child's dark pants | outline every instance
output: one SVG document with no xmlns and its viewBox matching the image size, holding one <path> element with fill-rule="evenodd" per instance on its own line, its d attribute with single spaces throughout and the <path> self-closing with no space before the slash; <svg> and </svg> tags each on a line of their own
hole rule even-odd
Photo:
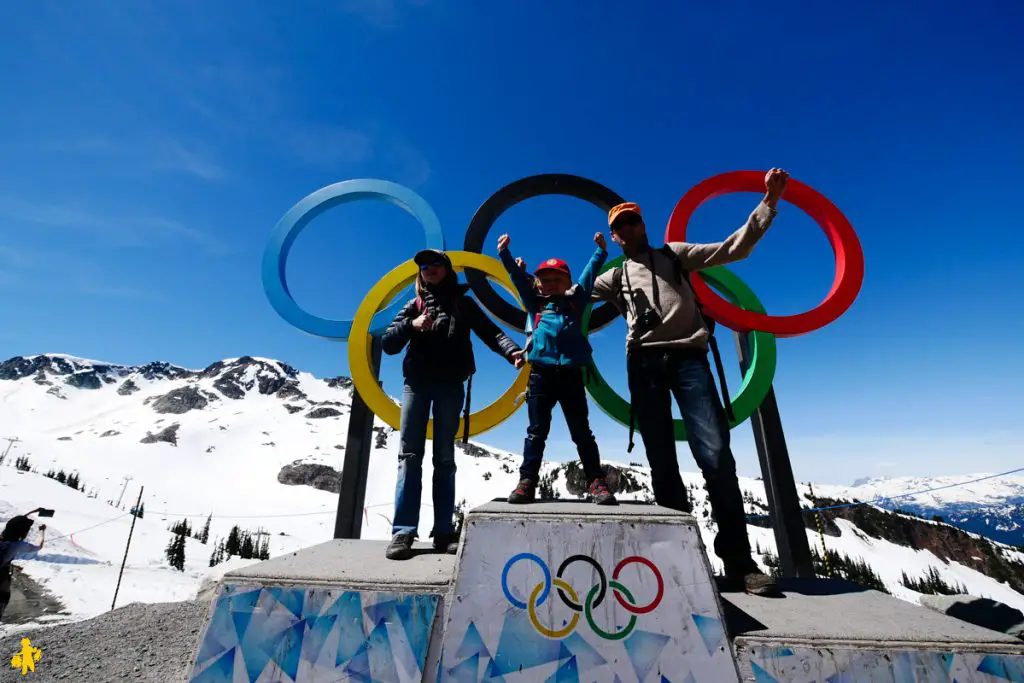
<svg viewBox="0 0 1024 683">
<path fill-rule="evenodd" d="M 600 466 L 599 450 L 594 436 L 590 428 L 583 368 L 571 366 L 546 366 L 534 364 L 531 370 L 528 386 L 527 400 L 529 424 L 523 450 L 523 463 L 520 470 L 521 478 L 537 482 L 547 437 L 549 433 L 553 410 L 556 404 L 560 404 L 572 439 L 576 446 L 588 484 L 594 480 L 603 476 Z"/>
</svg>

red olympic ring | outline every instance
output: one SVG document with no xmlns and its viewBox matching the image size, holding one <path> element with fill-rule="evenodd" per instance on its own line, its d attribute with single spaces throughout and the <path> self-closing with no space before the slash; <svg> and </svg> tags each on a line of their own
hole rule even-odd
<svg viewBox="0 0 1024 683">
<path fill-rule="evenodd" d="M 625 610 L 633 614 L 646 614 L 652 612 L 660 603 L 664 594 L 664 584 L 662 576 L 652 561 L 640 556 L 632 556 L 623 558 L 615 568 L 612 575 L 613 580 L 617 581 L 622 570 L 628 565 L 633 563 L 637 563 L 645 565 L 653 572 L 657 582 L 657 593 L 654 599 L 646 606 L 638 607 L 628 603 L 617 589 L 613 587 L 613 593 L 616 599 Z"/>
<path fill-rule="evenodd" d="M 836 259 L 836 272 L 832 287 L 825 299 L 814 309 L 796 315 L 775 316 L 747 311 L 726 301 L 699 277 L 692 279 L 694 290 L 710 317 L 721 324 L 738 332 L 761 331 L 781 337 L 796 337 L 819 329 L 833 322 L 849 309 L 857 297 L 863 282 L 865 265 L 861 245 L 854 229 L 842 212 L 823 195 L 807 185 L 790 178 L 783 199 L 803 210 L 819 225 L 829 240 Z M 695 209 L 709 199 L 728 193 L 764 191 L 764 173 L 759 171 L 733 171 L 710 177 L 692 188 L 679 200 L 668 222 L 665 237 L 666 242 L 685 242 L 688 224 Z"/>
</svg>

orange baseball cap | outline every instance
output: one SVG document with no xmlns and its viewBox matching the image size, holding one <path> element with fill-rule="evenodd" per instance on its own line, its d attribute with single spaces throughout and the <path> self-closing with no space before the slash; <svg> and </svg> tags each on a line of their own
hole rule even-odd
<svg viewBox="0 0 1024 683">
<path fill-rule="evenodd" d="M 642 213 L 640 207 L 635 203 L 627 202 L 615 206 L 610 209 L 608 216 L 608 225 L 611 226 L 619 216 L 625 213 L 634 213 L 637 217 L 642 218 Z"/>
</svg>

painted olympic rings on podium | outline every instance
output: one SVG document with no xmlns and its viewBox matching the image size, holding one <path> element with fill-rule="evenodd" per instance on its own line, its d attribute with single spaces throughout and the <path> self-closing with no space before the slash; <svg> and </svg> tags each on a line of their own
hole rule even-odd
<svg viewBox="0 0 1024 683">
<path fill-rule="evenodd" d="M 784 316 L 769 316 L 763 311 L 746 310 L 721 298 L 698 277 L 692 279 L 694 288 L 708 315 L 720 324 L 739 332 L 758 331 L 768 332 L 780 337 L 800 336 L 824 327 L 837 319 L 847 311 L 858 296 L 863 282 L 865 266 L 863 253 L 857 234 L 843 213 L 824 196 L 805 184 L 790 178 L 783 199 L 803 210 L 821 227 L 828 239 L 836 257 L 836 271 L 832 287 L 824 300 L 816 308 L 796 315 Z M 759 171 L 735 171 L 714 176 L 703 181 L 689 190 L 678 202 L 669 220 L 665 235 L 665 242 L 684 242 L 690 218 L 698 206 L 710 199 L 725 194 L 739 192 L 764 192 L 764 174 Z"/>
<path fill-rule="evenodd" d="M 665 584 L 661 573 L 653 562 L 641 556 L 632 556 L 622 559 L 615 568 L 610 581 L 597 561 L 586 555 L 574 555 L 563 561 L 554 577 L 545 562 L 534 553 L 520 553 L 511 557 L 505 564 L 501 574 L 501 587 L 506 600 L 515 607 L 527 610 L 531 623 L 539 633 L 549 638 L 558 639 L 566 637 L 576 628 L 581 612 L 596 635 L 607 640 L 620 640 L 626 638 L 635 627 L 638 615 L 651 613 L 659 605 L 665 595 Z M 652 572 L 657 584 L 656 596 L 646 605 L 638 606 L 632 593 L 618 580 L 624 568 L 632 564 L 642 564 Z M 531 561 L 541 569 L 544 578 L 531 589 L 527 603 L 511 594 L 508 583 L 508 575 L 511 568 L 520 561 Z M 629 623 L 618 632 L 606 632 L 594 620 L 593 611 L 603 600 L 609 588 L 618 602 L 630 615 Z M 565 606 L 574 613 L 562 629 L 552 629 L 542 625 L 536 611 L 549 597 L 552 587 L 557 588 L 557 594 Z M 598 575 L 599 582 L 590 588 L 584 601 L 581 605 L 579 595 L 562 577 L 565 571 L 570 565 L 577 562 L 582 562 L 591 566 Z"/>
<path fill-rule="evenodd" d="M 271 304 L 280 316 L 298 329 L 315 336 L 339 340 L 350 339 L 352 320 L 331 320 L 311 314 L 297 304 L 291 295 L 286 280 L 286 265 L 290 250 L 299 234 L 319 215 L 336 206 L 363 199 L 383 200 L 396 205 L 410 213 L 423 227 L 426 247 L 444 251 L 446 247 L 441 225 L 429 204 L 412 190 L 392 182 L 375 179 L 355 179 L 329 185 L 306 196 L 292 207 L 277 223 L 265 248 L 262 261 L 262 278 L 265 292 Z M 371 332 L 376 335 L 381 334 L 405 303 L 412 299 L 412 295 L 408 294 L 398 299 L 376 316 Z"/>
<path fill-rule="evenodd" d="M 743 376 L 743 380 L 738 393 L 734 398 L 730 398 L 734 419 L 729 425 L 732 429 L 746 421 L 758 408 L 771 388 L 777 364 L 777 350 L 775 336 L 765 332 L 753 332 L 750 336 L 751 361 Z M 719 266 L 700 271 L 700 275 L 745 310 L 763 313 L 765 309 L 756 295 L 736 274 L 724 267 Z M 623 426 L 629 427 L 629 401 L 622 397 L 611 387 L 592 363 L 589 368 L 587 388 L 589 394 L 604 413 Z M 687 440 L 685 422 L 681 419 L 673 419 L 675 439 L 679 441 Z M 605 265 L 603 272 L 621 265 L 624 257 L 618 257 Z M 588 334 L 589 308 L 584 312 L 583 321 L 584 334 Z"/>
<path fill-rule="evenodd" d="M 359 306 L 352 324 L 348 350 L 349 368 L 353 383 L 367 407 L 391 427 L 400 430 L 400 407 L 385 394 L 372 370 L 370 324 L 377 310 L 416 279 L 418 268 L 411 258 L 388 273 L 370 289 Z M 495 401 L 481 410 L 470 415 L 470 434 L 475 435 L 488 431 L 510 417 L 518 408 L 529 381 L 530 365 L 526 362 L 520 369 L 512 385 Z M 446 252 L 457 272 L 472 268 L 485 273 L 496 280 L 518 299 L 513 283 L 499 260 L 484 255 L 460 251 Z M 433 418 L 427 424 L 427 439 L 433 439 Z M 460 418 L 458 434 L 463 431 L 463 418 Z"/>
</svg>

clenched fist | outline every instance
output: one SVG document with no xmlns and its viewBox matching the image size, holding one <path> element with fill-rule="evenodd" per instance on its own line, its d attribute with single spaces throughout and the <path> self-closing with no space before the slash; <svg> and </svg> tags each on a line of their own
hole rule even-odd
<svg viewBox="0 0 1024 683">
<path fill-rule="evenodd" d="M 501 252 L 508 248 L 510 242 L 510 238 L 508 234 L 503 234 L 499 237 L 497 246 L 499 252 Z"/>
<path fill-rule="evenodd" d="M 594 240 L 597 245 L 603 250 L 607 250 L 607 245 L 606 240 L 602 232 L 597 232 L 594 236 Z"/>
<path fill-rule="evenodd" d="M 777 168 L 772 168 L 765 177 L 766 194 L 764 200 L 765 203 L 774 208 L 782 197 L 785 191 L 789 175 L 785 170 Z"/>
<path fill-rule="evenodd" d="M 414 330 L 419 332 L 431 330 L 434 322 L 427 312 L 425 312 L 413 320 L 412 325 Z"/>
</svg>

